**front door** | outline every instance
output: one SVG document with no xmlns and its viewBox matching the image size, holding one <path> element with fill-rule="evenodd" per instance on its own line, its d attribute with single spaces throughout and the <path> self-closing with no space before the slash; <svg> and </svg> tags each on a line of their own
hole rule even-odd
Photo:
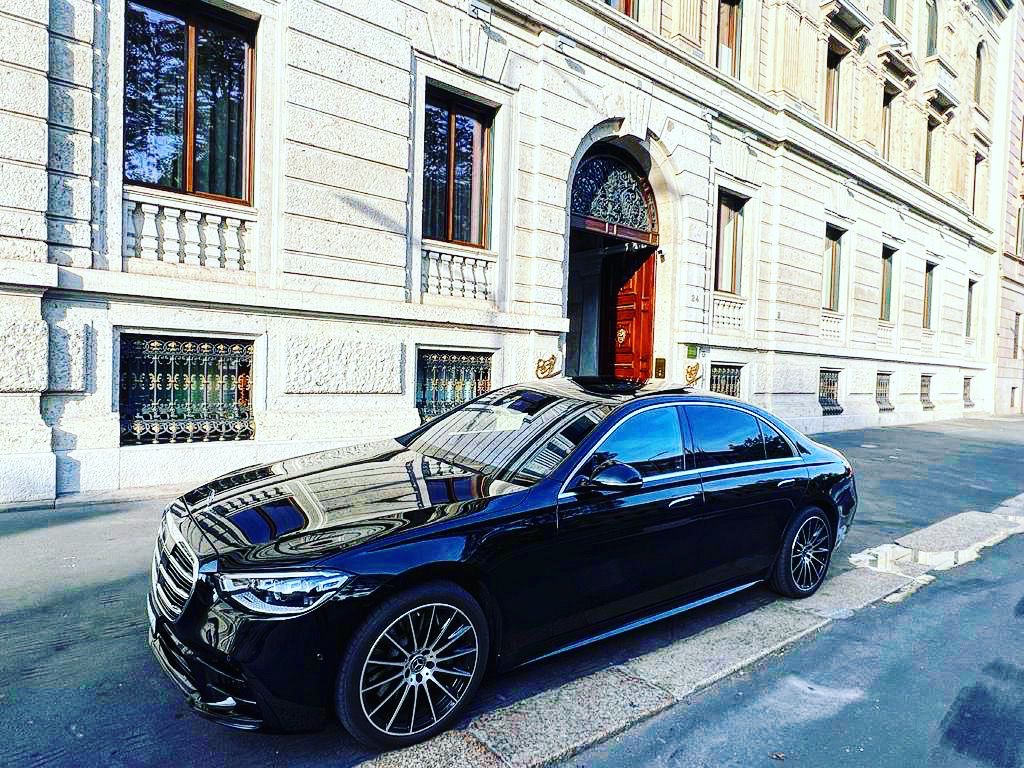
<svg viewBox="0 0 1024 768">
<path fill-rule="evenodd" d="M 636 252 L 629 252 L 606 259 L 606 299 L 609 303 L 602 340 L 602 372 L 623 379 L 649 379 L 652 375 L 654 295 L 655 281 L 655 248 L 648 247 Z"/>
</svg>

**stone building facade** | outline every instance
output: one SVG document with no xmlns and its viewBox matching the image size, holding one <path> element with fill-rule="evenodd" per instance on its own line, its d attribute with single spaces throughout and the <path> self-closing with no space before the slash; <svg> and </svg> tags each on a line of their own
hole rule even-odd
<svg viewBox="0 0 1024 768">
<path fill-rule="evenodd" d="M 1005 99 L 1020 49 L 1018 15 L 1008 0 L 831 0 L 827 2 L 621 0 L 0 0 L 0 503 L 46 499 L 60 493 L 201 480 L 236 467 L 397 433 L 474 391 L 560 372 L 663 376 L 738 394 L 811 431 L 918 421 L 998 408 L 996 349 L 1007 345 L 990 308 L 1009 290 L 999 279 L 1010 153 L 1019 156 L 1019 107 Z"/>
</svg>

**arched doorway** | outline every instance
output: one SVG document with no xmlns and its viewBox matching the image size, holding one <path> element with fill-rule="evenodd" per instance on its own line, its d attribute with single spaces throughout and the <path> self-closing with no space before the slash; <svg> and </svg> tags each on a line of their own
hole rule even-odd
<svg viewBox="0 0 1024 768">
<path fill-rule="evenodd" d="M 658 243 L 658 215 L 651 186 L 632 157 L 612 144 L 598 143 L 584 156 L 573 178 L 570 200 L 570 232 L 567 307 L 570 329 L 567 337 L 565 373 L 578 376 L 602 375 L 626 379 L 649 379 L 652 373 L 655 272 L 655 254 Z"/>
</svg>

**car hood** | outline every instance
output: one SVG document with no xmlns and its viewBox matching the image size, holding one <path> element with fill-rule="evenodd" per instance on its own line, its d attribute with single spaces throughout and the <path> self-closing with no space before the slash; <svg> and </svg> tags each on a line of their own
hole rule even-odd
<svg viewBox="0 0 1024 768">
<path fill-rule="evenodd" d="M 182 527 L 202 535 L 189 537 L 202 559 L 219 558 L 230 567 L 244 566 L 267 567 L 319 560 L 354 546 L 390 534 L 412 530 L 479 510 L 495 498 L 508 498 L 524 488 L 412 451 L 395 440 L 331 450 L 246 468 L 218 478 L 185 494 L 177 504 Z"/>
</svg>

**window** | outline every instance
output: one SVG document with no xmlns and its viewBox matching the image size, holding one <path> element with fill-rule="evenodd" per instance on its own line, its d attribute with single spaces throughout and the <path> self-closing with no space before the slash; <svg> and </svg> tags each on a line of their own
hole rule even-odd
<svg viewBox="0 0 1024 768">
<path fill-rule="evenodd" d="M 939 123 L 929 117 L 927 124 L 924 166 L 924 180 L 926 184 L 932 184 L 932 176 L 934 145 L 934 136 Z"/>
<path fill-rule="evenodd" d="M 883 0 L 883 13 L 888 20 L 895 23 L 897 19 L 897 4 L 896 0 Z"/>
<path fill-rule="evenodd" d="M 984 73 L 984 44 L 979 42 L 976 49 L 975 67 L 974 76 L 974 100 L 976 104 L 980 105 L 982 101 Z"/>
<path fill-rule="evenodd" d="M 430 87 L 426 94 L 424 134 L 423 208 L 422 233 L 424 238 L 484 247 L 487 243 L 492 111 L 442 89 Z"/>
<path fill-rule="evenodd" d="M 720 291 L 738 294 L 741 288 L 741 277 L 743 241 L 743 209 L 746 199 L 724 191 L 719 191 L 718 232 L 715 261 L 715 288 Z"/>
<path fill-rule="evenodd" d="M 710 378 L 710 388 L 712 392 L 738 398 L 741 396 L 741 376 L 742 366 L 736 365 L 724 365 L 712 364 Z"/>
<path fill-rule="evenodd" d="M 926 56 L 931 56 L 937 54 L 938 44 L 938 29 L 939 31 L 937 0 L 926 0 Z"/>
<path fill-rule="evenodd" d="M 253 28 L 242 20 L 212 8 L 206 13 L 151 8 L 137 2 L 128 2 L 125 14 L 124 181 L 212 197 L 249 201 L 251 174 L 251 120 L 253 97 Z"/>
<path fill-rule="evenodd" d="M 932 328 L 933 303 L 934 287 L 934 275 L 936 264 L 927 261 L 925 266 L 924 279 L 923 313 L 922 318 L 922 327 L 927 330 Z"/>
<path fill-rule="evenodd" d="M 841 238 L 845 233 L 841 230 L 831 226 L 826 226 L 826 237 L 823 272 L 823 308 L 835 312 L 840 312 L 841 245 Z"/>
<path fill-rule="evenodd" d="M 752 415 L 738 409 L 715 406 L 688 406 L 687 411 L 696 447 L 699 451 L 703 468 L 764 460 L 766 456 L 764 442 L 757 419 Z"/>
<path fill-rule="evenodd" d="M 931 391 L 932 375 L 926 375 L 921 375 L 920 390 L 920 399 L 925 410 L 930 410 L 935 408 L 931 398 Z"/>
<path fill-rule="evenodd" d="M 426 421 L 455 408 L 459 405 L 489 391 L 491 387 L 491 353 L 470 353 L 455 351 L 419 350 L 417 362 L 416 405 L 422 420 Z"/>
<path fill-rule="evenodd" d="M 883 245 L 881 264 L 881 286 L 880 309 L 879 319 L 886 322 L 891 322 L 892 286 L 893 266 L 895 250 Z"/>
<path fill-rule="evenodd" d="M 891 160 L 893 117 L 893 103 L 896 97 L 896 92 L 887 88 L 883 89 L 882 110 L 881 135 L 880 149 L 882 158 L 886 160 Z"/>
<path fill-rule="evenodd" d="M 975 404 L 971 398 L 971 389 L 972 377 L 965 377 L 963 380 L 963 402 L 965 408 L 972 408 Z"/>
<path fill-rule="evenodd" d="M 639 0 L 604 0 L 605 4 L 614 9 L 635 20 L 638 19 Z"/>
<path fill-rule="evenodd" d="M 1016 407 L 1017 395 L 1017 387 L 1011 387 L 1010 406 L 1011 409 Z"/>
<path fill-rule="evenodd" d="M 584 472 L 589 473 L 606 461 L 615 461 L 631 465 L 645 477 L 683 469 L 683 449 L 679 411 L 674 405 L 642 411 L 631 416 L 614 428 L 610 436 L 601 443 L 598 449 L 588 462 Z"/>
<path fill-rule="evenodd" d="M 734 77 L 740 77 L 740 53 L 742 17 L 742 0 L 719 0 L 718 40 L 716 66 L 722 71 Z"/>
<path fill-rule="evenodd" d="M 788 458 L 792 458 L 794 454 L 792 448 L 789 443 L 777 430 L 761 420 L 758 421 L 765 445 L 766 458 L 770 460 L 775 459 Z"/>
<path fill-rule="evenodd" d="M 877 373 L 876 378 L 875 399 L 880 411 L 885 412 L 894 411 L 895 407 L 891 401 L 891 373 Z"/>
<path fill-rule="evenodd" d="M 1014 316 L 1012 336 L 1012 341 L 1013 345 L 1012 356 L 1013 359 L 1018 359 L 1021 348 L 1021 333 L 1022 313 L 1017 312 Z"/>
<path fill-rule="evenodd" d="M 222 441 L 253 439 L 255 429 L 251 399 L 253 342 L 241 340 L 162 336 L 147 336 L 123 334 L 120 346 L 120 399 L 121 445 Z"/>
<path fill-rule="evenodd" d="M 824 114 L 824 121 L 826 125 L 834 130 L 838 130 L 839 124 L 839 115 L 841 72 L 841 64 L 846 52 L 837 48 L 835 42 L 831 40 L 827 57 L 826 84 Z"/>
<path fill-rule="evenodd" d="M 982 164 L 985 158 L 980 154 L 975 153 L 972 180 L 971 203 L 972 213 L 979 215 L 979 184 L 981 173 Z"/>
<path fill-rule="evenodd" d="M 593 406 L 588 408 L 557 433 L 547 440 L 523 465 L 516 474 L 522 484 L 533 484 L 554 471 L 611 410 L 605 406 Z"/>
<path fill-rule="evenodd" d="M 844 410 L 839 402 L 839 370 L 821 369 L 819 373 L 819 403 L 822 409 L 822 415 L 840 415 Z"/>
<path fill-rule="evenodd" d="M 1020 208 L 1018 208 L 1017 217 L 1017 227 L 1015 249 L 1015 255 L 1024 259 L 1024 207 Z"/>
<path fill-rule="evenodd" d="M 973 338 L 975 329 L 974 326 L 974 295 L 977 282 L 969 279 L 967 289 L 965 334 L 966 338 Z"/>
</svg>

